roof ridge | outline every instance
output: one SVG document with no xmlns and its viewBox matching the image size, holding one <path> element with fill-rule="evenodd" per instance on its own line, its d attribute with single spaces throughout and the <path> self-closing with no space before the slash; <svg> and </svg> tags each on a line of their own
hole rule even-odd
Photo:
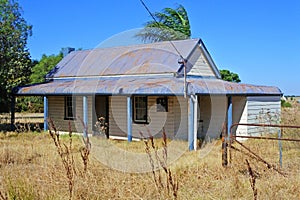
<svg viewBox="0 0 300 200">
<path fill-rule="evenodd" d="M 202 39 L 198 38 L 189 38 L 191 39 L 178 40 L 164 41 L 149 43 L 138 44 L 128 45 L 115 46 L 107 47 L 97 47 L 89 49 L 77 50 L 75 52 L 93 51 L 97 50 L 97 51 L 101 50 L 114 49 L 118 49 L 122 48 L 127 49 L 125 48 L 141 47 L 145 46 L 145 47 L 149 46 L 153 46 L 159 44 L 164 44 L 170 42 L 176 43 L 180 42 L 189 41 L 196 41 L 197 43 Z"/>
</svg>

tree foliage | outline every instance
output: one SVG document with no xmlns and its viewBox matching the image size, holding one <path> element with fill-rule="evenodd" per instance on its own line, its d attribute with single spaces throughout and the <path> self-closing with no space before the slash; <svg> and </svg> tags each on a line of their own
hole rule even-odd
<svg viewBox="0 0 300 200">
<path fill-rule="evenodd" d="M 157 12 L 153 14 L 155 20 L 147 22 L 145 26 L 136 36 L 140 38 L 145 42 L 155 42 L 172 40 L 176 40 L 187 39 L 191 37 L 191 30 L 187 12 L 183 6 L 179 5 L 176 9 L 170 8 L 164 8 L 162 12 Z"/>
<path fill-rule="evenodd" d="M 221 78 L 226 81 L 235 82 L 237 83 L 241 82 L 241 81 L 238 74 L 232 72 L 228 70 L 220 70 Z"/>
<path fill-rule="evenodd" d="M 187 12 L 183 6 L 179 5 L 176 9 L 168 8 L 164 8 L 162 12 L 156 12 L 153 14 L 154 20 L 147 22 L 145 26 L 135 37 L 141 38 L 143 42 L 154 42 L 174 40 L 178 40 L 187 39 L 191 37 L 191 29 L 189 21 Z M 226 81 L 237 82 L 241 82 L 240 78 L 239 78 L 238 74 L 231 72 L 228 70 L 220 70 L 221 75 L 222 79 Z"/>
<path fill-rule="evenodd" d="M 50 70 L 54 68 L 63 57 L 63 56 L 62 52 L 57 55 L 52 55 L 48 56 L 44 54 L 40 60 L 38 61 L 34 61 L 32 62 L 36 64 L 32 67 L 32 73 L 30 76 L 30 80 L 29 80 L 31 84 L 44 82 L 45 80 L 45 76 Z M 32 96 L 30 97 L 19 97 L 17 98 L 16 111 L 19 112 L 29 112 L 33 113 L 38 112 L 43 112 L 43 97 Z"/>
<path fill-rule="evenodd" d="M 52 55 L 48 56 L 44 54 L 41 59 L 32 69 L 32 73 L 30 77 L 30 83 L 37 83 L 44 82 L 44 78 L 46 74 L 58 64 L 58 63 L 63 57 L 62 53 L 57 54 L 59 55 Z"/>
<path fill-rule="evenodd" d="M 31 73 L 31 65 L 30 54 L 27 48 L 27 41 L 28 37 L 32 35 L 32 26 L 28 25 L 24 18 L 21 15 L 21 8 L 18 3 L 13 0 L 0 0 L 0 97 L 0 112 L 5 112 L 9 111 L 10 106 L 10 93 L 12 88 L 19 85 L 25 84 L 28 82 L 28 78 Z"/>
</svg>

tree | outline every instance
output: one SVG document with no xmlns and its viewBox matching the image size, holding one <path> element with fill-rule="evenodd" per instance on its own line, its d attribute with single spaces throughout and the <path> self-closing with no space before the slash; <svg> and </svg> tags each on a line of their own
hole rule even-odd
<svg viewBox="0 0 300 200">
<path fill-rule="evenodd" d="M 32 69 L 32 73 L 30 77 L 30 83 L 37 83 L 44 82 L 44 78 L 47 73 L 57 65 L 59 61 L 63 58 L 63 54 L 61 53 L 57 54 L 59 55 L 52 55 L 48 56 L 44 54 L 43 54 L 41 59 Z"/>
<path fill-rule="evenodd" d="M 157 12 L 153 14 L 155 20 L 147 22 L 145 26 L 136 36 L 140 38 L 145 42 L 155 42 L 171 40 L 176 40 L 187 39 L 191 37 L 191 32 L 190 25 L 188 17 L 187 12 L 183 6 L 179 5 L 176 9 L 168 8 L 164 8 L 162 12 Z"/>
<path fill-rule="evenodd" d="M 29 80 L 31 84 L 44 82 L 45 80 L 45 76 L 50 70 L 54 68 L 63 57 L 63 55 L 61 51 L 58 55 L 52 55 L 48 56 L 44 54 L 41 59 L 40 61 L 34 61 L 32 62 L 36 64 L 32 67 L 32 73 L 30 76 Z M 17 99 L 16 110 L 18 112 L 29 112 L 33 113 L 38 112 L 43 112 L 43 98 L 38 96 L 35 96 L 31 97 L 27 97 L 19 98 Z"/>
<path fill-rule="evenodd" d="M 0 0 L 0 68 L 0 112 L 8 112 L 10 107 L 10 93 L 12 88 L 22 84 L 26 84 L 31 73 L 31 65 L 30 54 L 27 48 L 27 41 L 28 37 L 32 35 L 32 26 L 27 24 L 25 20 L 21 15 L 21 8 L 17 2 L 13 0 Z"/>
<path fill-rule="evenodd" d="M 183 6 L 179 5 L 176 9 L 169 8 L 165 8 L 162 12 L 156 12 L 153 14 L 154 20 L 147 22 L 145 26 L 135 37 L 141 38 L 142 41 L 147 42 L 154 42 L 174 40 L 178 40 L 187 39 L 191 37 L 191 29 L 188 17 L 187 12 Z M 221 76 L 223 80 L 234 82 L 240 82 L 239 75 L 228 70 L 220 70 Z"/>
<path fill-rule="evenodd" d="M 226 81 L 235 82 L 237 83 L 241 82 L 241 81 L 238 74 L 232 72 L 228 70 L 220 70 L 221 78 Z"/>
</svg>

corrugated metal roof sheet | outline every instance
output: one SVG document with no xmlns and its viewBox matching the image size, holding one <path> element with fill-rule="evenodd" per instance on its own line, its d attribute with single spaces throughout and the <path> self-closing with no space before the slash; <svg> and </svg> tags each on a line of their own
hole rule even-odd
<svg viewBox="0 0 300 200">
<path fill-rule="evenodd" d="M 58 63 L 55 69 L 46 77 L 83 77 L 90 76 L 109 75 L 132 74 L 159 73 L 176 72 L 179 68 L 178 60 L 180 57 L 170 42 L 161 42 L 155 43 L 120 47 L 106 48 L 98 48 L 90 50 L 76 51 L 72 52 L 65 57 L 62 61 Z M 174 46 L 178 49 L 180 53 L 184 58 L 188 57 L 191 52 L 200 41 L 199 39 L 192 39 L 188 40 L 173 41 Z"/>
<path fill-rule="evenodd" d="M 146 95 L 184 95 L 184 82 L 183 78 L 169 77 L 102 77 L 100 78 L 65 79 L 59 79 L 46 83 L 34 85 L 15 88 L 14 94 L 19 95 L 67 95 L 100 94 L 123 95 L 139 94 Z M 188 90 L 188 94 L 201 94 L 205 95 L 209 94 L 213 95 L 217 94 L 236 95 L 281 95 L 282 93 L 279 88 L 268 86 L 258 86 L 247 84 L 241 84 L 223 81 L 218 79 L 208 79 L 189 77 L 187 80 Z"/>
<path fill-rule="evenodd" d="M 49 82 L 35 85 L 19 87 L 14 89 L 13 93 L 17 95 L 65 95 L 100 94 L 123 95 L 139 94 L 144 95 L 184 95 L 184 79 L 173 76 L 181 68 L 178 63 L 179 55 L 169 41 L 149 44 L 120 47 L 96 49 L 81 51 L 76 51 L 69 54 L 48 74 L 48 78 L 54 78 Z M 219 79 L 207 79 L 192 76 L 187 79 L 188 85 L 187 90 L 189 94 L 201 94 L 206 95 L 211 94 L 246 95 L 281 95 L 281 91 L 277 87 L 259 86 L 226 82 Z M 172 42 L 185 59 L 191 54 L 197 45 L 203 45 L 200 39 L 191 39 Z M 207 59 L 211 59 L 208 54 Z"/>
</svg>

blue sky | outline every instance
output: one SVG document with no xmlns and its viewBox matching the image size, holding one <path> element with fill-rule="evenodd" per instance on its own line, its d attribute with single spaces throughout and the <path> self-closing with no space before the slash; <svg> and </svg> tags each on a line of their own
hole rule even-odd
<svg viewBox="0 0 300 200">
<path fill-rule="evenodd" d="M 300 95 L 300 0 L 211 0 L 205 1 L 199 0 L 143 0 L 152 12 L 160 11 L 166 7 L 175 7 L 180 3 L 187 9 L 192 31 L 192 38 L 201 38 L 204 42 L 219 69 L 228 69 L 239 74 L 243 83 L 278 86 L 285 95 Z M 94 48 L 110 37 L 125 31 L 141 28 L 145 22 L 152 19 L 142 5 L 139 0 L 111 0 L 107 1 L 97 0 L 82 1 L 66 0 L 18 0 L 23 10 L 23 15 L 29 24 L 33 25 L 33 36 L 29 38 L 28 45 L 32 58 L 40 59 L 43 54 L 57 54 L 64 47 L 69 47 L 88 49 Z"/>
</svg>

